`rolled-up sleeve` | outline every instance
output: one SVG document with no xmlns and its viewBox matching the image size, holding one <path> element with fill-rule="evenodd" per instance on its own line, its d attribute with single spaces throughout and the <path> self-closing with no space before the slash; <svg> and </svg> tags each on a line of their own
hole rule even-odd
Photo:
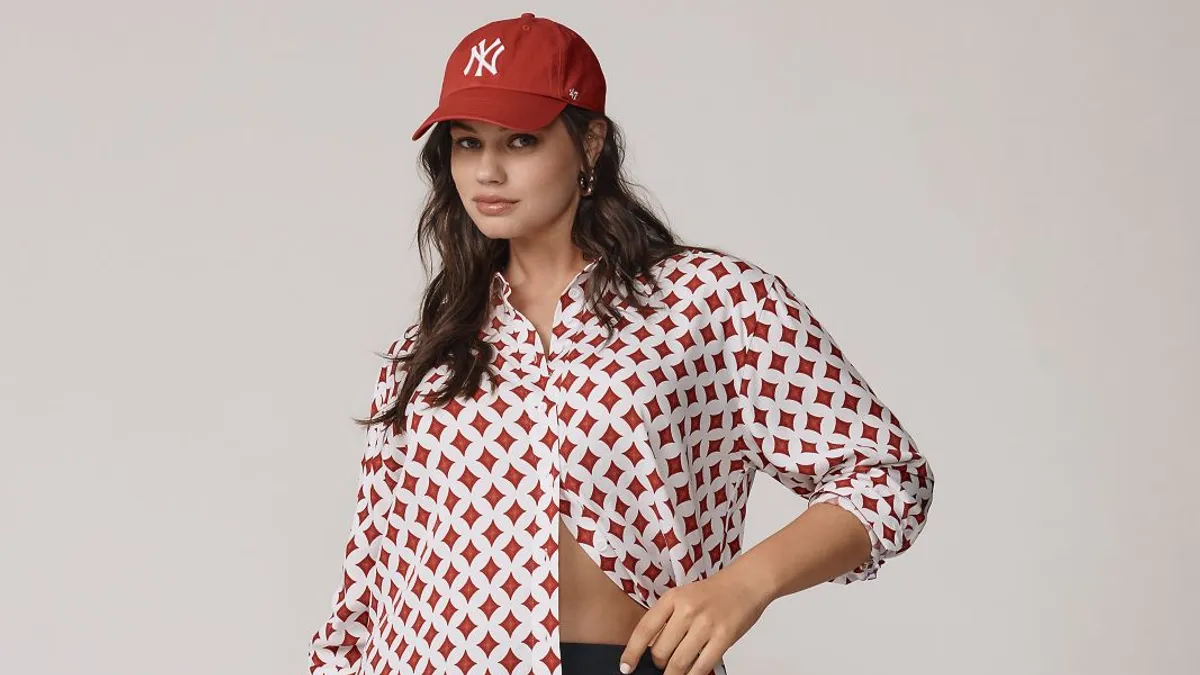
<svg viewBox="0 0 1200 675">
<path fill-rule="evenodd" d="M 378 583 L 375 566 L 380 557 L 380 550 L 388 531 L 388 517 L 393 505 L 398 460 L 388 448 L 402 446 L 402 437 L 394 436 L 389 440 L 389 432 L 382 423 L 366 427 L 364 451 L 361 456 L 355 512 L 341 565 L 341 581 L 334 590 L 330 609 L 320 627 L 311 637 L 308 646 L 310 675 L 358 675 L 364 655 L 364 647 L 372 629 Z M 391 405 L 404 380 L 404 375 L 397 364 L 389 363 L 381 367 L 375 385 L 369 416 L 373 417 Z M 411 326 L 402 338 L 393 342 L 387 351 L 389 357 L 410 350 L 414 340 Z"/>
<path fill-rule="evenodd" d="M 745 317 L 743 346 L 738 353 L 741 438 L 749 464 L 812 503 L 834 502 L 856 516 L 870 534 L 872 554 L 862 565 L 829 581 L 843 584 L 875 578 L 884 561 L 908 550 L 922 530 L 931 504 L 934 477 L 927 462 L 895 414 L 884 405 L 820 323 L 780 277 L 768 273 L 751 286 L 753 312 Z"/>
</svg>

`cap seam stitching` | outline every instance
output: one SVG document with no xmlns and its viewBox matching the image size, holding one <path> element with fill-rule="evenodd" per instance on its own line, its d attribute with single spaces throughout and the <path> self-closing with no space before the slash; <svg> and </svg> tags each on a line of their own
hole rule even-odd
<svg viewBox="0 0 1200 675">
<path fill-rule="evenodd" d="M 476 84 L 453 90 L 451 93 L 455 93 L 475 89 L 493 89 L 516 92 L 526 94 L 537 96 L 555 101 L 562 102 L 562 97 L 549 95 L 543 92 L 531 91 L 527 89 L 514 87 L 510 85 Z"/>
</svg>

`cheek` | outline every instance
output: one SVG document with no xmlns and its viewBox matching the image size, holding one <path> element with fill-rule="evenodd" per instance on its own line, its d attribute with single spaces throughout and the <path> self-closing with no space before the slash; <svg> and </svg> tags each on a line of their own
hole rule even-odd
<svg viewBox="0 0 1200 675">
<path fill-rule="evenodd" d="M 560 205 L 570 199 L 575 192 L 576 178 L 572 172 L 571 165 L 568 161 L 545 162 L 531 168 L 529 175 L 529 187 L 548 201 Z"/>
<path fill-rule="evenodd" d="M 461 196 L 464 186 L 467 185 L 472 174 L 472 170 L 468 163 L 462 160 L 459 155 L 452 155 L 450 163 L 451 176 L 456 188 Z"/>
</svg>

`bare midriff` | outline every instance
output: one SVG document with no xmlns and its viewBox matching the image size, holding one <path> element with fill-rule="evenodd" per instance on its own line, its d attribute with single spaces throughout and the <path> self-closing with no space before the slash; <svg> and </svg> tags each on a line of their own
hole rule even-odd
<svg viewBox="0 0 1200 675">
<path fill-rule="evenodd" d="M 592 560 L 570 533 L 566 525 L 559 520 L 559 569 L 560 641 L 625 644 L 640 619 L 646 610 L 628 595 Z"/>
</svg>

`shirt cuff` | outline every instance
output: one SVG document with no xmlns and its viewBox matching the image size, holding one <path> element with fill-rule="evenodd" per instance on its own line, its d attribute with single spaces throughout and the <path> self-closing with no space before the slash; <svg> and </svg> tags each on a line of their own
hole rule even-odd
<svg viewBox="0 0 1200 675">
<path fill-rule="evenodd" d="M 809 501 L 810 505 L 820 503 L 833 503 L 848 511 L 858 518 L 868 533 L 871 543 L 871 552 L 870 557 L 856 568 L 830 579 L 830 582 L 844 585 L 857 581 L 867 581 L 875 579 L 884 562 L 884 557 L 887 552 L 881 539 L 874 529 L 871 517 L 848 496 L 841 494 L 837 488 L 819 492 Z"/>
</svg>

